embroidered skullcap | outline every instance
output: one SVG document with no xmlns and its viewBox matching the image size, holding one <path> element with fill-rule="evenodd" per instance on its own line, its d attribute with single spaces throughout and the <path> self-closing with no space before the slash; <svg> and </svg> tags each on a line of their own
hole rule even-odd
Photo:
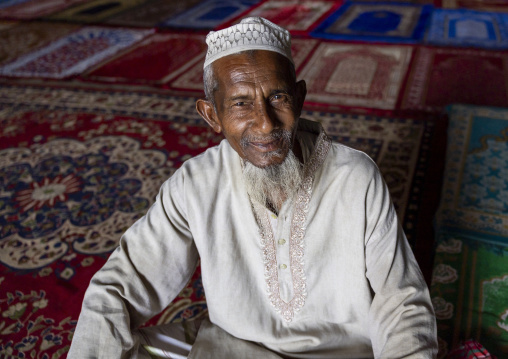
<svg viewBox="0 0 508 359">
<path fill-rule="evenodd" d="M 204 67 L 221 58 L 238 52 L 252 50 L 266 50 L 276 52 L 286 57 L 294 64 L 291 53 L 291 35 L 287 30 L 261 17 L 249 17 L 244 19 L 238 24 L 232 26 L 218 31 L 212 31 L 207 35 L 206 40 L 208 47 Z"/>
</svg>

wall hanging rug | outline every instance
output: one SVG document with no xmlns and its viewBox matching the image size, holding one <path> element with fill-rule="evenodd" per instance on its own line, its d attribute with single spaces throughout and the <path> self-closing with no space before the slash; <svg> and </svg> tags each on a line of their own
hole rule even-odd
<svg viewBox="0 0 508 359">
<path fill-rule="evenodd" d="M 355 107 L 366 107 L 384 109 L 394 109 L 397 102 L 399 91 L 410 61 L 413 49 L 408 46 L 342 44 L 323 42 L 318 47 L 300 73 L 298 77 L 306 80 L 308 93 L 307 101 Z"/>
<path fill-rule="evenodd" d="M 426 24 L 432 9 L 431 5 L 412 4 L 408 3 L 372 2 L 347 2 L 319 25 L 315 30 L 311 32 L 311 36 L 334 40 L 349 40 L 395 42 L 400 43 L 415 43 L 420 41 L 424 34 Z"/>
<path fill-rule="evenodd" d="M 0 17 L 4 17 L 27 20 L 49 15 L 55 12 L 60 11 L 71 6 L 85 2 L 86 0 L 30 0 L 4 9 L 0 9 Z"/>
<path fill-rule="evenodd" d="M 95 69 L 91 70 L 85 77 L 95 80 L 114 82 L 141 83 L 146 84 L 161 84 L 166 83 L 186 70 L 197 62 L 202 68 L 203 64 L 201 60 L 206 52 L 207 47 L 203 35 L 193 35 L 161 33 L 157 33 L 150 36 L 120 55 Z M 202 77 L 201 79 L 201 89 L 202 87 Z"/>
<path fill-rule="evenodd" d="M 504 49 L 508 48 L 508 14 L 480 12 L 471 10 L 457 10 L 435 9 L 432 14 L 430 24 L 425 39 L 426 43 L 436 45 L 451 46 L 474 47 L 478 47 L 494 49 Z"/>
<path fill-rule="evenodd" d="M 269 1 L 267 0 L 257 7 L 247 13 L 242 14 L 241 18 L 237 18 L 225 24 L 221 24 L 221 28 L 226 28 L 240 21 L 244 17 L 256 16 L 265 18 L 295 34 L 305 34 L 318 24 L 329 12 L 337 8 L 341 5 L 341 1 L 332 1 L 328 0 L 314 1 L 305 1 L 293 2 L 285 0 L 275 1 Z"/>
<path fill-rule="evenodd" d="M 54 20 L 84 23 L 97 23 L 102 21 L 125 10 L 136 6 L 142 4 L 148 0 L 91 0 L 79 5 L 77 5 L 47 17 L 48 20 Z"/>
<path fill-rule="evenodd" d="M 436 229 L 438 242 L 433 278 L 432 295 L 438 321 L 438 328 L 443 347 L 454 348 L 461 339 L 473 338 L 480 342 L 494 355 L 504 359 L 508 353 L 508 256 L 508 161 L 508 109 L 454 105 L 447 108 L 450 119 L 443 186 L 440 205 L 436 217 Z"/>
<path fill-rule="evenodd" d="M 191 29 L 213 29 L 248 10 L 259 2 L 259 0 L 239 0 L 235 1 L 231 0 L 208 0 L 202 2 L 186 11 L 168 19 L 160 23 L 159 26 L 166 27 L 184 28 Z"/>
<path fill-rule="evenodd" d="M 65 24 L 41 22 L 18 23 L 18 24 L 4 29 L 0 29 L 0 64 L 6 64 L 18 57 L 34 50 L 60 38 L 78 29 L 78 25 Z"/>
<path fill-rule="evenodd" d="M 194 65 L 186 70 L 174 80 L 171 81 L 168 86 L 176 90 L 184 90 L 203 92 L 203 66 L 205 55 L 204 53 L 196 60 Z M 303 39 L 293 38 L 291 45 L 293 59 L 297 73 L 298 73 L 301 66 L 305 60 L 306 60 L 317 45 L 320 40 L 310 39 Z"/>
<path fill-rule="evenodd" d="M 433 111 L 441 111 L 447 104 L 460 103 L 487 106 L 508 107 L 507 93 L 508 55 L 503 52 L 499 52 L 468 49 L 434 48 L 420 47 L 416 52 L 404 93 L 401 108 L 406 109 Z"/>
<path fill-rule="evenodd" d="M 6 65 L 0 67 L 0 74 L 5 76 L 28 77 L 63 78 L 78 74 L 121 50 L 134 44 L 153 32 L 152 30 L 141 30 L 114 28 L 92 27 L 83 28 L 33 52 L 27 54 Z"/>
<path fill-rule="evenodd" d="M 107 19 L 103 22 L 110 24 L 126 26 L 153 27 L 162 22 L 178 14 L 199 3 L 201 0 L 172 1 L 162 0 L 150 0 L 141 5 L 124 11 Z"/>
<path fill-rule="evenodd" d="M 0 130 L 0 287 L 0 308 L 2 312 L 0 353 L 40 357 L 63 357 L 68 349 L 86 287 L 91 277 L 103 264 L 125 230 L 149 208 L 161 184 L 182 162 L 221 140 L 199 117 L 195 110 L 195 98 L 169 96 L 163 93 L 99 91 L 58 87 L 23 86 L 18 84 L 0 86 L 0 111 L 2 115 Z M 384 174 L 400 215 L 407 219 L 405 226 L 411 242 L 428 241 L 428 237 L 416 238 L 413 230 L 417 221 L 414 216 L 427 204 L 421 197 L 429 183 L 425 178 L 427 164 L 432 162 L 430 148 L 435 128 L 433 121 L 345 115 L 307 111 L 302 116 L 321 121 L 333 139 L 366 151 L 376 160 Z M 204 295 L 198 271 L 174 303 L 148 324 L 155 324 L 192 319 L 205 313 Z"/>
</svg>

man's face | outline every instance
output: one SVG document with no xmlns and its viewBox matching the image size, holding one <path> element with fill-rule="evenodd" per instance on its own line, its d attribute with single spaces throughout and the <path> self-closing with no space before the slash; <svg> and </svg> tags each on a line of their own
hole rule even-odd
<svg viewBox="0 0 508 359">
<path fill-rule="evenodd" d="M 291 75 L 289 61 L 280 54 L 269 51 L 253 51 L 248 54 L 242 53 L 226 56 L 213 63 L 215 77 L 218 81 L 218 89 L 215 93 L 216 110 L 209 102 L 201 100 L 197 105 L 198 111 L 212 127 L 217 132 L 222 132 L 230 144 L 242 158 L 261 168 L 272 165 L 280 164 L 293 146 L 298 120 L 305 95 L 305 83 L 302 81 L 296 84 Z"/>
</svg>

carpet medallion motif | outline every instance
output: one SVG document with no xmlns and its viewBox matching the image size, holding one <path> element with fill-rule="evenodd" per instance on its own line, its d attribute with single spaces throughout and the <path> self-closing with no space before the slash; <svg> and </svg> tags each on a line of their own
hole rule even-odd
<svg viewBox="0 0 508 359">
<path fill-rule="evenodd" d="M 74 33 L 64 37 L 40 49 L 22 56 L 13 62 L 0 67 L 1 75 L 25 77 L 63 78 L 80 73 L 117 52 L 141 40 L 152 32 L 151 30 L 136 30 L 99 27 L 86 27 Z"/>
<path fill-rule="evenodd" d="M 412 52 L 412 48 L 408 47 L 392 46 L 351 45 L 330 43 L 321 43 L 301 72 L 300 77 L 306 80 L 308 92 L 307 101 L 326 103 L 347 106 L 370 107 L 386 109 L 393 109 L 396 104 L 401 84 L 408 67 Z"/>
<path fill-rule="evenodd" d="M 450 46 L 459 46 L 482 47 L 494 49 L 504 49 L 508 48 L 508 14 L 487 13 L 469 10 L 455 10 L 435 9 L 432 14 L 430 24 L 426 36 L 426 42 L 430 44 Z"/>
</svg>

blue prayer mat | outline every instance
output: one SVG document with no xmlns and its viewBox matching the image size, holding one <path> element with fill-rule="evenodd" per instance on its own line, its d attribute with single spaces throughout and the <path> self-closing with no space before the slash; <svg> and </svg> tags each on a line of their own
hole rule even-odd
<svg viewBox="0 0 508 359">
<path fill-rule="evenodd" d="M 207 0 L 191 8 L 186 11 L 168 19 L 159 24 L 159 26 L 166 27 L 188 28 L 195 29 L 213 29 L 225 22 L 232 19 L 237 16 L 246 11 L 259 2 L 259 0 Z"/>
<path fill-rule="evenodd" d="M 508 110 L 504 108 L 482 107 L 463 105 L 454 105 L 447 108 L 450 119 L 448 134 L 448 147 L 441 202 L 436 218 L 436 222 L 440 230 L 450 230 L 469 237 L 491 243 L 504 245 L 508 244 L 508 179 Z"/>
<path fill-rule="evenodd" d="M 427 21 L 432 10 L 432 5 L 424 5 L 416 4 L 387 2 L 383 3 L 373 2 L 347 2 L 321 23 L 311 34 L 311 36 L 334 40 L 342 40 L 381 41 L 386 42 L 409 43 L 415 43 L 420 41 L 423 37 Z"/>
<path fill-rule="evenodd" d="M 508 14 L 481 12 L 472 10 L 460 9 L 435 9 L 432 15 L 429 28 L 426 37 L 426 43 L 437 45 L 454 46 L 477 47 L 497 49 L 504 49 L 508 48 Z"/>
</svg>

